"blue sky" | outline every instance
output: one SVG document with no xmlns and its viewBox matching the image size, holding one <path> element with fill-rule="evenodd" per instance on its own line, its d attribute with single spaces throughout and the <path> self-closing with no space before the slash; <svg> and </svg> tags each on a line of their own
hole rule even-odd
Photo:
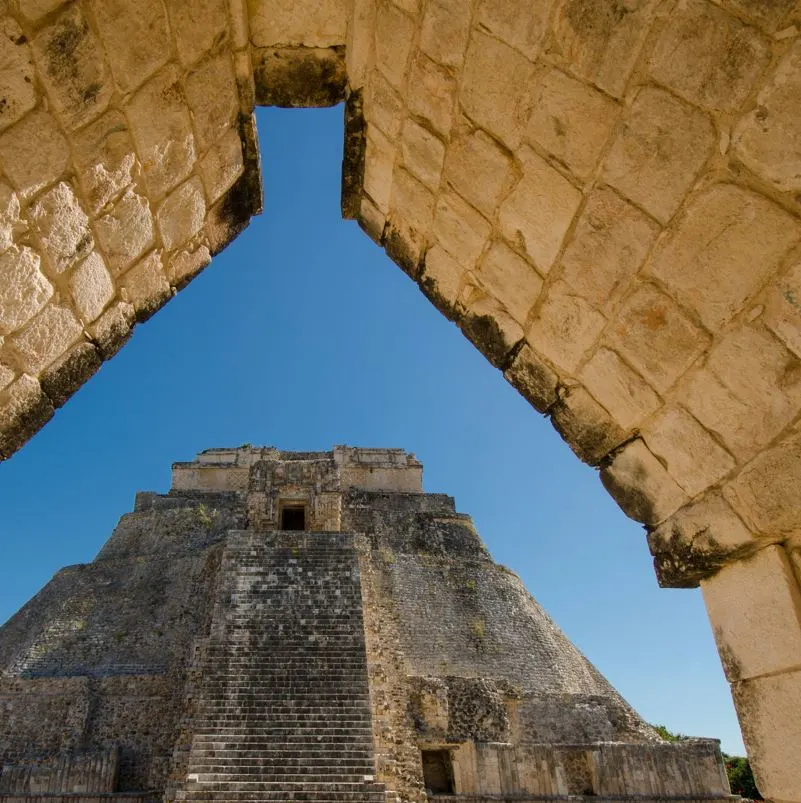
<svg viewBox="0 0 801 803">
<path fill-rule="evenodd" d="M 535 412 L 353 222 L 341 221 L 339 210 L 342 108 L 323 110 L 258 110 L 266 210 L 207 270 L 146 324 L 18 455 L 0 466 L 3 559 L 0 565 L 0 623 L 9 617 L 62 566 L 91 560 L 140 489 L 167 491 L 172 461 L 188 460 L 204 448 L 254 443 L 294 450 L 330 449 L 334 444 L 403 447 L 423 460 L 425 490 L 452 494 L 460 511 L 471 514 L 495 558 L 519 573 L 532 593 L 570 637 L 647 720 L 687 734 L 721 738 L 725 751 L 743 754 L 741 736 L 699 591 L 658 589 L 641 526 L 625 518 L 603 489 L 595 471 L 579 463 L 546 420 Z"/>
</svg>

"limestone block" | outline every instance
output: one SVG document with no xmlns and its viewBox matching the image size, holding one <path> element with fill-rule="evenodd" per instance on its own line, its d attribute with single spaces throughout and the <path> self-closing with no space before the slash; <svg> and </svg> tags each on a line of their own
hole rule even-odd
<svg viewBox="0 0 801 803">
<path fill-rule="evenodd" d="M 401 141 L 401 150 L 404 166 L 419 180 L 433 191 L 438 189 L 445 156 L 445 146 L 439 138 L 410 118 L 406 119 L 403 126 Z"/>
<path fill-rule="evenodd" d="M 796 0 L 773 0 L 769 4 L 759 0 L 723 0 L 722 4 L 732 11 L 748 18 L 768 32 L 775 32 L 789 24 L 788 18 L 793 10 L 797 8 Z"/>
<path fill-rule="evenodd" d="M 102 363 L 96 348 L 90 342 L 80 341 L 44 371 L 40 379 L 41 388 L 55 408 L 60 407 L 87 381 L 96 373 Z"/>
<path fill-rule="evenodd" d="M 549 286 L 544 300 L 536 311 L 531 328 L 526 337 L 536 350 L 544 355 L 558 367 L 569 373 L 574 373 L 585 355 L 606 325 L 606 319 L 579 296 L 566 283 L 557 280 Z"/>
<path fill-rule="evenodd" d="M 420 49 L 436 62 L 447 67 L 458 67 L 462 63 L 467 45 L 470 29 L 471 9 L 469 0 L 432 0 L 426 4 L 420 32 L 419 45 Z"/>
<path fill-rule="evenodd" d="M 596 400 L 601 403 L 621 429 L 628 431 L 660 406 L 662 400 L 639 375 L 622 361 L 616 353 L 605 348 L 599 348 L 581 370 L 579 377 L 583 384 Z"/>
<path fill-rule="evenodd" d="M 0 391 L 4 390 L 16 377 L 16 372 L 6 365 L 0 363 Z"/>
<path fill-rule="evenodd" d="M 768 288 L 765 299 L 764 311 L 760 320 L 797 356 L 801 357 L 801 260 L 780 277 Z"/>
<path fill-rule="evenodd" d="M 413 57 L 406 94 L 406 98 L 410 111 L 428 120 L 434 130 L 446 135 L 450 132 L 453 116 L 453 108 L 457 89 L 455 80 L 449 71 L 441 67 L 418 50 Z"/>
<path fill-rule="evenodd" d="M 26 20 L 30 22 L 36 22 L 63 4 L 66 0 L 27 0 L 23 3 L 19 3 L 19 11 Z"/>
<path fill-rule="evenodd" d="M 85 323 L 89 323 L 95 320 L 103 311 L 114 296 L 114 286 L 110 275 L 99 253 L 95 250 L 81 263 L 73 270 L 70 276 L 69 285 L 76 311 Z"/>
<path fill-rule="evenodd" d="M 162 0 L 93 0 L 92 8 L 116 83 L 124 93 L 132 91 L 168 61 L 172 54 L 172 43 L 170 37 L 166 12 Z"/>
<path fill-rule="evenodd" d="M 0 254 L 12 245 L 15 233 L 25 225 L 20 222 L 20 205 L 18 197 L 9 185 L 0 180 Z"/>
<path fill-rule="evenodd" d="M 358 222 L 363 231 L 375 242 L 380 246 L 382 242 L 384 229 L 386 222 L 386 216 L 367 196 L 362 196 L 359 209 L 359 215 Z"/>
<path fill-rule="evenodd" d="M 183 65 L 188 66 L 194 63 L 204 54 L 212 49 L 215 43 L 221 39 L 227 28 L 227 12 L 225 0 L 165 0 L 171 27 L 175 37 L 179 57 Z"/>
<path fill-rule="evenodd" d="M 548 55 L 566 66 L 576 75 L 594 84 L 616 98 L 622 96 L 651 24 L 656 0 L 634 0 L 623 7 L 611 4 L 606 0 L 559 0 L 552 25 L 551 40 L 547 49 Z"/>
<path fill-rule="evenodd" d="M 351 89 L 356 90 L 363 88 L 366 82 L 369 71 L 369 62 L 372 54 L 373 34 L 375 18 L 375 0 L 355 0 L 352 4 L 352 12 L 348 21 L 347 38 L 345 44 L 346 71 Z"/>
<path fill-rule="evenodd" d="M 369 123 L 369 127 L 378 127 L 386 135 L 394 139 L 398 137 L 405 114 L 403 101 L 398 93 L 379 72 L 374 72 L 369 83 L 365 106 L 366 112 L 365 116 Z"/>
<path fill-rule="evenodd" d="M 139 257 L 154 244 L 153 222 L 147 199 L 128 189 L 109 214 L 95 220 L 95 228 L 99 242 L 104 252 L 113 275 L 118 276 L 122 273 Z"/>
<path fill-rule="evenodd" d="M 534 65 L 514 49 L 475 28 L 470 39 L 460 85 L 460 99 L 466 114 L 477 125 L 496 136 L 511 149 L 516 149 L 531 109 L 531 99 L 530 88 L 534 73 Z"/>
<path fill-rule="evenodd" d="M 61 177 L 67 166 L 69 159 L 69 147 L 55 119 L 48 112 L 34 111 L 4 133 L 0 139 L 0 161 L 6 174 L 23 199 L 31 197 Z"/>
<path fill-rule="evenodd" d="M 416 26 L 412 19 L 395 5 L 386 0 L 377 4 L 374 53 L 376 65 L 393 88 L 402 91 Z"/>
<path fill-rule="evenodd" d="M 533 407 L 541 413 L 545 413 L 555 402 L 558 377 L 551 369 L 547 367 L 527 342 L 522 347 L 515 356 L 511 365 L 506 369 L 504 376 Z"/>
<path fill-rule="evenodd" d="M 106 109 L 113 92 L 113 86 L 104 59 L 102 46 L 92 32 L 80 4 L 72 2 L 52 22 L 42 27 L 32 41 L 32 48 L 41 79 L 45 85 L 57 115 L 61 117 L 68 130 L 79 128 L 94 119 Z"/>
<path fill-rule="evenodd" d="M 161 205 L 157 213 L 156 217 L 164 246 L 167 251 L 171 251 L 183 245 L 197 233 L 203 225 L 206 213 L 206 209 L 201 181 L 196 175 L 182 184 L 169 195 Z"/>
<path fill-rule="evenodd" d="M 552 2 L 520 3 L 515 0 L 480 0 L 476 12 L 476 23 L 496 36 L 521 51 L 532 60 L 537 57 L 541 41 L 546 29 L 548 15 Z"/>
<path fill-rule="evenodd" d="M 801 764 L 797 761 L 798 747 L 801 742 L 801 671 L 796 670 L 772 676 L 753 679 L 734 684 L 732 691 L 750 761 L 761 793 L 768 799 L 779 801 L 798 801 L 801 785 Z"/>
<path fill-rule="evenodd" d="M 148 186 L 153 200 L 163 195 L 187 177 L 195 160 L 195 147 L 189 112 L 180 83 L 180 76 L 175 68 L 167 67 L 152 78 L 133 96 L 126 109 L 135 141 L 142 160 Z"/>
<path fill-rule="evenodd" d="M 671 236 L 656 250 L 650 272 L 658 278 L 686 305 L 695 310 L 705 325 L 713 331 L 729 320 L 778 266 L 783 256 L 801 237 L 801 227 L 795 219 L 761 196 L 733 185 L 716 185 L 693 201 Z"/>
<path fill-rule="evenodd" d="M 112 110 L 73 136 L 72 142 L 73 154 L 79 180 L 83 188 L 92 212 L 97 213 L 131 184 L 136 158 L 134 147 L 127 122 L 119 111 Z"/>
<path fill-rule="evenodd" d="M 82 327 L 70 310 L 65 307 L 51 303 L 23 329 L 10 339 L 10 343 L 24 372 L 36 375 L 65 352 L 81 335 Z"/>
<path fill-rule="evenodd" d="M 378 209 L 385 213 L 389 210 L 392 187 L 396 150 L 394 143 L 377 128 L 369 126 L 365 156 L 364 190 L 375 203 Z"/>
<path fill-rule="evenodd" d="M 22 375 L 4 391 L 0 395 L 0 455 L 7 458 L 18 449 L 50 419 L 54 413 L 52 405 L 43 393 L 37 380 L 27 375 Z"/>
<path fill-rule="evenodd" d="M 801 529 L 801 500 L 798 493 L 799 483 L 801 479 L 801 435 L 795 435 L 757 456 L 726 489 L 726 496 L 733 506 L 757 531 L 773 537 L 798 533 Z"/>
<path fill-rule="evenodd" d="M 494 140 L 481 130 L 466 130 L 453 137 L 448 146 L 445 167 L 445 179 L 469 202 L 488 217 L 492 217 L 502 196 L 510 186 L 512 179 L 512 163 L 510 157 Z"/>
<path fill-rule="evenodd" d="M 626 286 L 631 277 L 638 272 L 659 232 L 659 227 L 650 218 L 608 188 L 594 189 L 588 196 L 585 206 L 560 261 L 562 278 L 591 304 L 599 309 L 603 309 L 612 295 Z"/>
<path fill-rule="evenodd" d="M 753 535 L 720 494 L 711 492 L 679 510 L 670 518 L 650 533 L 648 537 L 649 549 L 656 559 L 655 564 L 660 585 L 664 587 L 696 587 L 700 580 L 709 577 L 727 563 L 756 549 L 758 544 Z"/>
<path fill-rule="evenodd" d="M 20 328 L 41 310 L 53 295 L 53 288 L 40 269 L 40 258 L 34 251 L 24 246 L 20 249 L 13 246 L 0 255 L 0 335 L 7 334 Z"/>
<path fill-rule="evenodd" d="M 135 311 L 137 321 L 144 321 L 159 309 L 169 298 L 171 294 L 171 288 L 165 277 L 160 258 L 157 252 L 152 252 L 125 274 L 121 281 L 121 286 L 123 298 L 132 305 Z"/>
<path fill-rule="evenodd" d="M 182 288 L 206 267 L 210 264 L 211 258 L 208 248 L 204 244 L 191 249 L 186 249 L 171 255 L 166 265 L 166 274 L 171 285 L 177 288 Z"/>
<path fill-rule="evenodd" d="M 91 252 L 94 246 L 94 240 L 86 213 L 82 209 L 72 187 L 65 182 L 61 182 L 41 197 L 28 214 L 33 226 L 37 233 L 49 266 L 53 273 L 60 274 Z"/>
<path fill-rule="evenodd" d="M 691 102 L 706 108 L 733 111 L 741 106 L 767 64 L 770 54 L 768 41 L 759 31 L 745 24 L 706 0 L 690 0 L 676 7 L 669 24 L 665 25 L 651 55 L 650 72 L 654 78 Z"/>
<path fill-rule="evenodd" d="M 530 256 L 540 272 L 547 273 L 555 261 L 569 227 L 581 202 L 582 194 L 557 171 L 533 152 L 527 150 L 521 155 L 525 174 L 500 207 L 499 220 L 501 230 L 508 241 L 513 243 Z"/>
<path fill-rule="evenodd" d="M 607 157 L 603 171 L 604 179 L 664 224 L 671 218 L 692 186 L 709 156 L 716 141 L 715 130 L 709 118 L 702 112 L 680 101 L 665 91 L 652 87 L 644 87 L 638 93 L 626 114 L 623 125 Z"/>
<path fill-rule="evenodd" d="M 244 166 L 241 141 L 238 132 L 234 129 L 230 129 L 215 145 L 211 147 L 201 161 L 200 166 L 200 173 L 206 193 L 208 205 L 215 204 L 244 172 Z"/>
<path fill-rule="evenodd" d="M 197 146 L 202 152 L 215 143 L 229 130 L 234 127 L 239 109 L 239 100 L 233 66 L 230 56 L 226 51 L 217 56 L 204 61 L 188 74 L 185 82 L 187 99 L 192 113 Z"/>
<path fill-rule="evenodd" d="M 472 268 L 478 261 L 491 233 L 491 226 L 483 217 L 454 193 L 446 192 L 438 198 L 435 209 L 433 233 L 437 242 L 466 268 Z"/>
<path fill-rule="evenodd" d="M 797 99 L 801 93 L 801 42 L 797 42 L 785 55 L 757 96 L 755 108 L 742 117 L 734 131 L 733 148 L 736 155 L 757 174 L 770 181 L 782 191 L 796 191 L 801 189 L 801 111 L 798 107 Z"/>
<path fill-rule="evenodd" d="M 642 430 L 642 437 L 652 453 L 660 459 L 677 482 L 690 497 L 694 497 L 711 485 L 715 484 L 728 474 L 735 466 L 735 461 L 727 451 L 719 445 L 699 423 L 679 407 L 671 406 L 660 411 Z"/>
<path fill-rule="evenodd" d="M 465 271 L 463 266 L 439 245 L 435 245 L 426 252 L 424 269 L 420 281 L 421 289 L 438 308 L 449 317 L 454 318 L 454 310 L 459 297 Z"/>
<path fill-rule="evenodd" d="M 627 444 L 601 472 L 602 483 L 628 516 L 649 525 L 657 525 L 689 501 L 683 492 L 659 461 L 647 448 L 641 439 L 637 439 Z"/>
<path fill-rule="evenodd" d="M 346 40 L 346 27 L 350 6 L 345 0 L 322 0 L 310 6 L 291 0 L 247 0 L 250 20 L 250 36 L 252 44 L 258 47 L 278 45 L 300 45 L 323 48 L 343 44 Z"/>
<path fill-rule="evenodd" d="M 458 321 L 459 326 L 467 337 L 487 358 L 492 364 L 500 368 L 505 368 L 508 359 L 516 344 L 523 339 L 523 329 L 508 313 L 500 302 L 473 280 L 472 274 L 468 274 L 468 278 L 460 293 L 459 304 L 464 310 L 464 314 Z"/>
<path fill-rule="evenodd" d="M 524 325 L 530 311 L 540 294 L 543 284 L 542 280 L 531 265 L 514 252 L 504 242 L 494 242 L 482 260 L 476 277 L 503 305 L 520 325 Z"/>
<path fill-rule="evenodd" d="M 129 339 L 132 329 L 131 324 L 134 318 L 134 309 L 128 302 L 118 302 L 107 309 L 94 324 L 88 327 L 88 331 L 93 341 L 96 345 L 103 359 L 110 359 L 124 344 Z"/>
<path fill-rule="evenodd" d="M 691 321 L 672 299 L 650 285 L 641 285 L 633 291 L 623 303 L 608 336 L 610 343 L 620 356 L 635 368 L 660 394 L 672 385 L 707 347 L 710 338 Z"/>
<path fill-rule="evenodd" d="M 409 254 L 403 256 L 399 253 L 401 267 L 407 270 L 415 266 L 421 255 L 426 233 L 431 226 L 433 217 L 434 199 L 430 191 L 405 170 L 399 168 L 395 173 L 392 187 L 390 220 Z"/>
<path fill-rule="evenodd" d="M 797 667 L 801 662 L 801 594 L 785 550 L 780 546 L 771 544 L 750 557 L 736 561 L 724 567 L 715 575 L 701 582 L 702 591 L 725 672 L 730 683 Z"/>
<path fill-rule="evenodd" d="M 34 70 L 29 48 L 20 28 L 12 18 L 5 16 L 0 21 L 0 95 L 5 101 L 0 109 L 0 130 L 4 130 L 20 119 L 36 105 Z"/>
<path fill-rule="evenodd" d="M 534 86 L 532 110 L 525 133 L 529 140 L 539 145 L 561 162 L 569 167 L 574 174 L 585 180 L 591 174 L 616 122 L 620 107 L 606 95 L 556 69 L 548 69 L 538 76 Z"/>
</svg>

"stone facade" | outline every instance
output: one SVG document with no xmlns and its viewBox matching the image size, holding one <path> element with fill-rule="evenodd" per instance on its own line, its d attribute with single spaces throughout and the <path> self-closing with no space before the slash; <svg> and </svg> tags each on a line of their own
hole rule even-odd
<svg viewBox="0 0 801 803">
<path fill-rule="evenodd" d="M 2 12 L 0 139 L 0 458 L 11 455 L 126 341 L 134 325 L 157 310 L 243 228 L 260 208 L 260 176 L 252 111 L 255 103 L 310 107 L 346 101 L 342 206 L 537 409 L 546 414 L 580 459 L 600 468 L 603 482 L 626 513 L 646 525 L 660 583 L 676 587 L 703 585 L 713 611 L 719 571 L 756 578 L 771 554 L 792 573 L 777 575 L 774 631 L 799 630 L 799 414 L 801 410 L 801 208 L 801 113 L 801 11 L 794 0 L 631 0 L 541 0 L 326 0 L 310 3 L 281 0 L 5 0 Z M 760 787 L 778 800 L 800 801 L 801 776 L 772 749 L 774 733 L 758 710 L 792 709 L 791 721 L 801 721 L 800 659 L 776 645 L 776 658 L 765 675 L 730 676 L 738 703 Z M 764 639 L 730 629 L 750 619 L 749 591 L 728 602 L 738 609 L 729 622 L 712 622 L 728 657 L 746 642 L 773 651 Z M 801 750 L 798 730 L 779 739 Z"/>
<path fill-rule="evenodd" d="M 57 802 L 79 794 L 91 799 L 190 801 L 277 800 L 421 803 L 447 791 L 450 800 L 605 797 L 616 800 L 728 800 L 728 789 L 717 740 L 700 739 L 681 744 L 663 743 L 565 637 L 509 570 L 493 562 L 467 515 L 456 512 L 451 497 L 422 492 L 422 465 L 401 450 L 336 448 L 332 452 L 300 453 L 248 447 L 202 452 L 194 462 L 173 465 L 173 489 L 166 496 L 143 492 L 92 564 L 65 568 L 0 631 L 0 802 L 31 803 L 44 793 Z"/>
</svg>

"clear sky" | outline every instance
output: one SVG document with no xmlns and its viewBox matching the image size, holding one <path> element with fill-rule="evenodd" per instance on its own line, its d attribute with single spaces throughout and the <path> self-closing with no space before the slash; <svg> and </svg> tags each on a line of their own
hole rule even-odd
<svg viewBox="0 0 801 803">
<path fill-rule="evenodd" d="M 659 590 L 641 526 L 625 518 L 603 489 L 595 471 L 581 464 L 544 418 L 530 408 L 449 321 L 437 312 L 411 282 L 351 221 L 341 221 L 339 210 L 342 107 L 326 110 L 258 110 L 266 211 L 187 288 L 135 332 L 131 342 L 88 383 L 23 450 L 0 467 L 2 562 L 0 566 L 0 622 L 5 621 L 62 566 L 91 560 L 122 514 L 132 509 L 135 490 L 167 491 L 172 461 L 190 460 L 201 449 L 250 443 L 292 450 L 327 450 L 335 444 L 402 447 L 423 460 L 425 490 L 455 495 L 458 510 L 471 514 L 495 558 L 519 573 L 532 593 L 570 637 L 647 720 L 687 734 L 721 738 L 725 751 L 743 754 L 741 735 L 698 590 Z"/>
</svg>

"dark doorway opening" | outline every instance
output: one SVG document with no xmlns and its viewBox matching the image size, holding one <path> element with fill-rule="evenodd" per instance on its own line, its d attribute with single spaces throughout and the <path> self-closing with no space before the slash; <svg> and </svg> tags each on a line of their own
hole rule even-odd
<svg viewBox="0 0 801 803">
<path fill-rule="evenodd" d="M 306 522 L 305 507 L 301 506 L 288 506 L 281 509 L 281 530 L 302 531 L 306 530 Z"/>
<path fill-rule="evenodd" d="M 450 752 L 446 750 L 422 750 L 423 779 L 426 790 L 429 794 L 454 794 L 453 774 Z"/>
</svg>

